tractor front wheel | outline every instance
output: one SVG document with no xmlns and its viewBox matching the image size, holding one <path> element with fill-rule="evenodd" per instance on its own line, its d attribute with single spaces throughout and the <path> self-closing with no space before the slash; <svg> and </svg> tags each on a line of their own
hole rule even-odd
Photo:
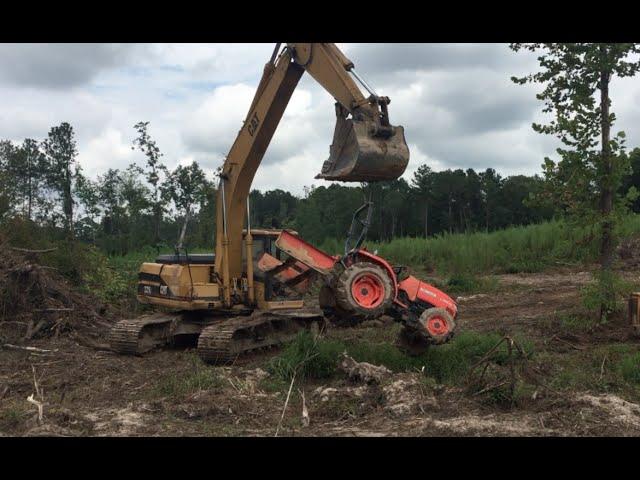
<svg viewBox="0 0 640 480">
<path fill-rule="evenodd" d="M 368 318 L 376 318 L 382 315 L 390 305 L 393 299 L 393 289 L 391 281 L 387 273 L 379 266 L 369 262 L 359 262 L 348 267 L 339 277 L 336 284 L 336 301 L 338 306 L 344 310 L 362 315 Z"/>
<path fill-rule="evenodd" d="M 431 308 L 424 311 L 419 318 L 419 321 L 425 333 L 433 344 L 441 344 L 445 343 L 453 336 L 456 325 L 452 316 L 444 308 Z"/>
</svg>

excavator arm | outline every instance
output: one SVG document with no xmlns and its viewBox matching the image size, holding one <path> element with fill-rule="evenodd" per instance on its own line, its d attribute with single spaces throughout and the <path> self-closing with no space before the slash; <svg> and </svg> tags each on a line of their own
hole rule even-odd
<svg viewBox="0 0 640 480">
<path fill-rule="evenodd" d="M 342 181 L 375 181 L 397 179 L 404 171 L 410 158 L 403 128 L 389 124 L 387 108 L 389 98 L 379 97 L 371 91 L 370 97 L 365 97 L 349 74 L 354 64 L 332 43 L 293 43 L 286 46 L 279 55 L 280 43 L 276 47 L 270 61 L 265 65 L 263 74 L 245 121 L 223 165 L 217 200 L 216 251 L 215 271 L 222 279 L 224 304 L 230 308 L 233 304 L 232 297 L 242 276 L 242 234 L 250 189 L 256 172 L 302 74 L 306 71 L 336 99 L 337 121 L 329 156 L 317 178 Z M 252 261 L 247 262 L 248 300 L 253 303 L 253 282 Z M 251 259 L 252 238 L 249 230 L 246 238 L 247 258 Z"/>
</svg>

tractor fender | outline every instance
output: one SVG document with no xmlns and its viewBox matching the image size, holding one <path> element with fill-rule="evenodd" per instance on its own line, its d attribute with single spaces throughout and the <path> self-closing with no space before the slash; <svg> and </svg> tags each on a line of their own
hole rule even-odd
<svg viewBox="0 0 640 480">
<path fill-rule="evenodd" d="M 358 259 L 380 265 L 388 274 L 393 286 L 393 297 L 394 301 L 397 301 L 398 289 L 398 284 L 397 277 L 390 264 L 384 259 L 365 250 L 362 249 L 357 251 L 357 256 L 361 258 Z"/>
<path fill-rule="evenodd" d="M 443 308 L 449 312 L 454 319 L 457 313 L 457 304 L 451 297 L 437 288 L 412 276 L 408 276 L 406 279 L 399 283 L 398 288 L 406 293 L 408 298 L 411 302 L 420 301 L 430 304 L 437 308 Z"/>
</svg>

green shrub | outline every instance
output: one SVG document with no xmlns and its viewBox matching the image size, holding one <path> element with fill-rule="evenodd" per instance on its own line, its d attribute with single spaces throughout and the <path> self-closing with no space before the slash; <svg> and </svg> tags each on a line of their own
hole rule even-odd
<svg viewBox="0 0 640 480">
<path fill-rule="evenodd" d="M 469 371 L 472 365 L 478 361 L 484 356 L 503 338 L 497 334 L 487 334 L 467 331 L 459 334 L 448 343 L 444 345 L 432 346 L 423 354 L 419 356 L 409 356 L 398 350 L 396 346 L 389 343 L 372 344 L 358 343 L 347 345 L 347 352 L 356 360 L 385 366 L 393 371 L 424 371 L 425 375 L 435 378 L 438 382 L 454 384 L 461 380 Z M 505 364 L 508 358 L 508 346 L 503 342 L 492 356 L 492 361 L 500 365 Z M 533 344 L 527 340 L 515 339 L 527 355 L 531 356 L 533 352 Z"/>
<path fill-rule="evenodd" d="M 184 395 L 214 388 L 222 386 L 222 381 L 213 367 L 210 367 L 205 364 L 194 354 L 191 361 L 191 366 L 188 372 L 168 374 L 160 378 L 153 391 L 158 395 L 171 397 Z"/>
<path fill-rule="evenodd" d="M 467 274 L 459 274 L 457 275 L 451 276 L 447 282 L 447 287 L 452 291 L 474 291 L 478 289 L 480 283 L 477 278 Z"/>
<path fill-rule="evenodd" d="M 607 272 L 599 271 L 594 274 L 594 280 L 581 290 L 582 303 L 587 310 L 594 312 L 599 312 L 602 305 L 605 311 L 605 317 L 602 321 L 606 321 L 606 315 L 620 311 L 623 305 L 622 299 L 627 297 L 631 292 L 633 288 L 630 282 L 626 281 L 615 272 Z"/>
<path fill-rule="evenodd" d="M 625 355 L 620 362 L 619 365 L 620 372 L 625 381 L 635 384 L 640 384 L 640 352 L 633 354 L 629 355 Z"/>
<path fill-rule="evenodd" d="M 290 382 L 295 370 L 297 378 L 328 378 L 335 375 L 341 353 L 345 352 L 357 361 L 384 366 L 395 372 L 414 371 L 422 371 L 426 376 L 435 378 L 439 383 L 455 384 L 465 377 L 472 365 L 488 353 L 501 339 L 501 335 L 479 333 L 467 331 L 460 334 L 445 345 L 433 346 L 420 356 L 408 356 L 390 342 L 375 343 L 359 341 L 340 342 L 335 340 L 321 339 L 315 340 L 310 332 L 302 332 L 276 357 L 269 362 L 267 370 L 278 379 Z M 509 358 L 507 345 L 503 342 L 491 357 L 491 361 L 499 365 L 504 365 Z M 529 358 L 533 353 L 533 344 L 528 340 L 515 339 Z M 513 355 L 520 355 L 515 350 Z"/>
<path fill-rule="evenodd" d="M 316 338 L 310 331 L 301 331 L 292 342 L 288 344 L 280 354 L 268 363 L 267 370 L 272 374 L 283 380 L 290 382 L 294 374 L 301 380 L 308 378 L 327 378 L 332 376 L 336 370 L 340 355 L 345 349 L 344 344 L 338 341 Z"/>
</svg>

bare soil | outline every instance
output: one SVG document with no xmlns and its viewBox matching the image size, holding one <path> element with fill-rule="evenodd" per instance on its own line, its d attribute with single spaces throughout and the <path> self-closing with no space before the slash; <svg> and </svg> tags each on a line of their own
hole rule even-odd
<svg viewBox="0 0 640 480">
<path fill-rule="evenodd" d="M 58 337 L 36 338 L 22 344 L 47 351 L 0 350 L 0 435 L 19 436 L 224 436 L 274 436 L 278 428 L 288 392 L 265 372 L 265 362 L 276 352 L 265 352 L 238 360 L 233 366 L 202 366 L 192 349 L 164 349 L 139 357 L 122 356 L 79 342 L 77 336 L 62 335 Z M 310 381 L 294 388 L 277 435 L 282 436 L 575 436 L 634 436 L 640 434 L 640 407 L 635 396 L 598 390 L 541 388 L 530 394 L 526 402 L 510 408 L 489 404 L 459 388 L 429 383 L 419 371 L 387 374 L 379 382 L 365 383 L 340 375 L 326 382 Z M 635 348 L 640 343 L 622 317 L 596 329 L 573 332 L 558 329 L 562 317 L 580 310 L 579 291 L 590 279 L 589 271 L 562 271 L 552 273 L 498 276 L 501 287 L 499 293 L 460 295 L 460 330 L 523 335 L 549 355 L 584 355 L 604 345 L 628 344 Z M 388 322 L 368 322 L 355 328 L 331 330 L 328 335 L 337 338 L 392 338 L 398 326 Z M 196 385 L 183 390 L 183 379 L 196 372 Z M 107 327 L 95 323 L 93 337 L 100 339 Z M 640 277 L 628 271 L 629 280 L 640 283 Z M 42 419 L 38 419 L 38 402 L 42 403 Z M 303 418 L 304 406 L 308 415 L 308 426 Z M 26 400 L 31 394 L 36 403 Z M 608 366 L 603 360 L 603 374 Z"/>
</svg>

